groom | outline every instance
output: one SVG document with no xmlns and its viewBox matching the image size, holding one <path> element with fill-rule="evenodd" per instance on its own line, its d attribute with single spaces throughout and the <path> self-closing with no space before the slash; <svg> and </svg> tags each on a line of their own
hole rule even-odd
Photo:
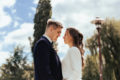
<svg viewBox="0 0 120 80">
<path fill-rule="evenodd" d="M 34 60 L 35 76 L 35 80 L 62 80 L 63 77 L 62 76 L 61 63 L 59 58 L 56 52 L 53 48 L 52 45 L 53 41 L 56 41 L 59 36 L 60 36 L 62 28 L 63 28 L 62 24 L 56 21 L 50 20 L 48 20 L 45 33 L 36 43 L 34 49 Z"/>
</svg>

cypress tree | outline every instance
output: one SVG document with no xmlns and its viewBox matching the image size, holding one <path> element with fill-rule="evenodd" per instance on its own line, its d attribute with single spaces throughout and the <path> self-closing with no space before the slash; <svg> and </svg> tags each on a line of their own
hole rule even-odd
<svg viewBox="0 0 120 80">
<path fill-rule="evenodd" d="M 34 35 L 33 33 L 34 40 L 32 46 L 32 51 L 33 53 L 33 48 L 35 43 L 37 42 L 35 41 L 38 41 L 40 37 L 44 34 L 46 28 L 46 24 L 48 19 L 51 18 L 52 13 L 51 8 L 52 8 L 50 2 L 50 0 L 40 0 L 37 7 L 36 12 L 34 19 Z"/>
</svg>

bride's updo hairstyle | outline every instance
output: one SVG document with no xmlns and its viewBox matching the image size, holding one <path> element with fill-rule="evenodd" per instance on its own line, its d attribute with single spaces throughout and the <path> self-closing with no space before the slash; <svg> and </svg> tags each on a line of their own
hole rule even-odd
<svg viewBox="0 0 120 80">
<path fill-rule="evenodd" d="M 77 29 L 73 28 L 67 28 L 67 30 L 72 38 L 73 40 L 74 47 L 75 45 L 80 51 L 82 60 L 82 66 L 84 66 L 84 57 L 83 59 L 84 52 L 80 50 L 84 50 L 83 49 L 83 44 L 82 40 L 83 42 L 83 37 L 82 33 L 80 33 Z"/>
</svg>

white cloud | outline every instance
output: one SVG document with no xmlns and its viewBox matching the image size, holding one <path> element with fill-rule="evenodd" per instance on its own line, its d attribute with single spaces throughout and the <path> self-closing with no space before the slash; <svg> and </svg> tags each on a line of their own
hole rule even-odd
<svg viewBox="0 0 120 80">
<path fill-rule="evenodd" d="M 0 41 L 0 52 L 2 49 L 2 43 Z"/>
<path fill-rule="evenodd" d="M 19 45 L 25 46 L 25 51 L 30 52 L 30 46 L 28 38 L 30 35 L 30 38 L 33 34 L 33 24 L 31 23 L 23 23 L 20 27 L 20 28 L 14 31 L 9 33 L 7 36 L 5 36 L 4 40 L 3 45 L 9 45 L 16 44 L 16 46 Z"/>
<path fill-rule="evenodd" d="M 16 9 L 12 9 L 12 12 L 13 14 L 16 13 Z"/>
<path fill-rule="evenodd" d="M 28 13 L 28 16 L 31 17 L 32 15 L 32 13 Z"/>
<path fill-rule="evenodd" d="M 0 20 L 0 28 L 1 28 L 11 23 L 12 19 L 11 19 L 10 15 L 7 14 L 0 9 L 0 17 L 1 15 Z"/>
<path fill-rule="evenodd" d="M 61 4 L 65 2 L 65 0 L 51 0 L 52 5 L 53 7 L 57 5 L 57 4 Z"/>
<path fill-rule="evenodd" d="M 20 21 L 22 20 L 22 18 L 17 16 L 14 16 L 15 20 Z"/>
<path fill-rule="evenodd" d="M 5 31 L 2 31 L 1 30 L 0 35 L 4 35 L 8 32 Z"/>
<path fill-rule="evenodd" d="M 38 4 L 38 1 L 40 0 L 34 0 L 33 2 L 34 4 Z"/>
<path fill-rule="evenodd" d="M 85 43 L 86 39 L 90 38 L 94 33 L 96 31 L 96 27 L 92 24 L 91 23 L 90 24 L 91 20 L 95 19 L 95 17 L 99 16 L 105 19 L 107 17 L 111 17 L 120 18 L 119 16 L 120 12 L 119 10 L 118 12 L 120 5 L 119 6 L 120 1 L 118 0 L 110 0 L 112 1 L 106 0 L 107 1 L 102 0 L 98 1 L 92 0 L 93 1 L 89 0 L 70 0 L 72 1 L 66 0 L 52 0 L 52 12 L 53 10 L 52 14 L 52 18 L 54 18 L 56 20 L 61 22 L 65 28 L 69 27 L 71 26 L 77 28 L 82 34 L 83 32 L 84 37 L 84 41 L 83 41 L 85 45 Z M 58 40 L 58 44 L 59 52 L 61 52 L 66 53 L 64 52 L 68 49 L 67 48 L 63 42 L 62 38 L 60 37 Z M 88 54 L 86 53 L 90 52 L 85 49 L 87 52 L 84 54 Z"/>
<path fill-rule="evenodd" d="M 32 11 L 34 11 L 35 13 L 36 9 L 35 7 L 31 7 Z"/>
<path fill-rule="evenodd" d="M 7 61 L 5 60 L 8 59 L 10 57 L 9 52 L 7 52 L 1 51 L 0 54 L 1 55 L 0 58 L 0 66 Z"/>
<path fill-rule="evenodd" d="M 3 1 L 5 0 L 0 0 L 0 6 L 2 7 L 6 7 L 4 6 L 9 7 L 10 7 L 14 5 L 16 1 L 17 0 L 9 0 Z"/>
<path fill-rule="evenodd" d="M 18 27 L 19 23 L 20 22 L 16 21 L 14 23 L 14 27 Z"/>
<path fill-rule="evenodd" d="M 26 46 L 24 48 L 24 52 L 28 52 L 26 53 L 31 52 L 30 46 L 28 38 L 30 36 L 31 37 L 33 33 L 33 26 L 35 26 L 31 23 L 23 23 L 20 27 L 19 29 L 15 30 L 14 31 L 9 33 L 8 35 L 4 37 L 4 41 L 2 42 L 0 42 L 0 55 L 3 55 L 1 56 L 0 57 L 0 65 L 1 65 L 6 62 L 6 59 L 9 58 L 10 54 L 10 51 L 5 50 L 7 51 L 4 50 L 3 52 L 3 47 L 6 46 L 10 47 L 8 46 L 11 45 L 16 44 L 17 47 L 17 45 Z"/>
<path fill-rule="evenodd" d="M 0 0 L 0 28 L 6 26 L 11 23 L 12 20 L 10 15 L 5 12 L 4 9 L 6 7 L 11 7 L 15 4 L 16 0 L 9 0 L 3 1 L 5 0 Z"/>
</svg>

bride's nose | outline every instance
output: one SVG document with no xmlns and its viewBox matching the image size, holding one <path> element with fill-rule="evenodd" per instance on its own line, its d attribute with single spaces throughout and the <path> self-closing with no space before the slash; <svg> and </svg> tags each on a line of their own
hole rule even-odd
<svg viewBox="0 0 120 80">
<path fill-rule="evenodd" d="M 65 37 L 66 36 L 63 36 L 63 40 Z"/>
</svg>

